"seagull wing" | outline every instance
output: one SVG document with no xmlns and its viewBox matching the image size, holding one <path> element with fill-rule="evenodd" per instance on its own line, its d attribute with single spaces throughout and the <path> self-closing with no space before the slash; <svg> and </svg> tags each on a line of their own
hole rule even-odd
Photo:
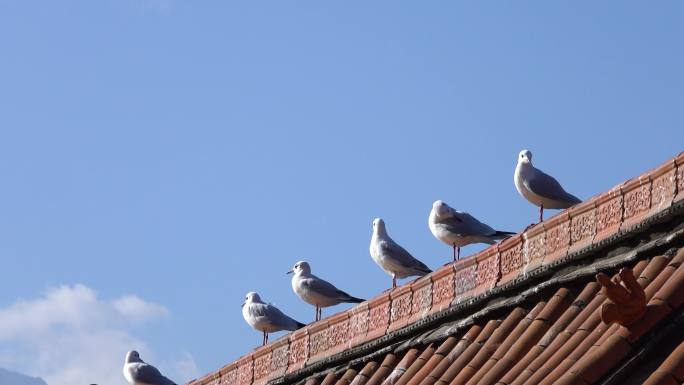
<svg viewBox="0 0 684 385">
<path fill-rule="evenodd" d="M 162 375 L 158 369 L 151 365 L 143 362 L 131 365 L 130 369 L 132 377 L 136 383 L 142 383 L 152 385 L 176 385 L 174 382 Z"/>
<path fill-rule="evenodd" d="M 531 172 L 531 177 L 523 181 L 523 183 L 529 190 L 538 195 L 546 198 L 561 201 L 580 203 L 579 199 L 573 195 L 566 192 L 557 180 L 551 176 L 536 168 L 532 174 Z"/>
<path fill-rule="evenodd" d="M 314 276 L 309 277 L 302 280 L 302 285 L 308 289 L 313 291 L 323 296 L 334 299 L 344 299 L 344 300 L 352 298 L 350 295 L 338 289 L 332 284 L 324 280 Z"/>
<path fill-rule="evenodd" d="M 250 312 L 256 317 L 263 317 L 269 321 L 273 325 L 285 329 L 296 329 L 300 323 L 286 315 L 282 311 L 272 304 L 254 303 L 250 308 Z"/>
<path fill-rule="evenodd" d="M 463 236 L 486 236 L 493 235 L 496 231 L 489 226 L 481 222 L 468 213 L 460 211 L 452 210 L 450 217 L 440 218 L 437 222 L 437 224 L 443 226 L 449 232 Z"/>
<path fill-rule="evenodd" d="M 402 247 L 395 242 L 391 241 L 380 242 L 380 247 L 383 253 L 388 255 L 398 263 L 402 266 L 409 269 L 413 269 L 428 273 L 432 271 L 423 263 L 414 257 L 407 251 Z"/>
</svg>

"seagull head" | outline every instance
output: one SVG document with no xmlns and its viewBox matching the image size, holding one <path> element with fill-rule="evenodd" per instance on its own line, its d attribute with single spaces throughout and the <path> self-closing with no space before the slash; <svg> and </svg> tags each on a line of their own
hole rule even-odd
<svg viewBox="0 0 684 385">
<path fill-rule="evenodd" d="M 307 274 L 311 272 L 311 269 L 309 264 L 305 261 L 300 261 L 296 263 L 295 264 L 291 270 L 286 273 L 290 274 L 294 273 L 295 275 L 303 273 Z"/>
<path fill-rule="evenodd" d="M 140 357 L 138 352 L 134 350 L 133 350 L 131 351 L 130 351 L 126 354 L 125 363 L 138 362 L 143 362 Z"/>
<path fill-rule="evenodd" d="M 523 150 L 519 153 L 518 162 L 519 163 L 531 163 L 532 159 L 532 153 L 528 150 Z"/>
<path fill-rule="evenodd" d="M 372 223 L 373 231 L 375 233 L 382 234 L 386 233 L 385 223 L 383 219 L 379 218 L 375 218 Z"/>
<path fill-rule="evenodd" d="M 433 204 L 432 210 L 437 217 L 442 217 L 447 216 L 451 209 L 446 203 L 441 200 L 436 200 Z"/>
<path fill-rule="evenodd" d="M 260 303 L 261 301 L 261 299 L 258 293 L 254 292 L 248 292 L 245 296 L 245 302 L 241 305 L 243 306 L 247 304 L 249 302 L 253 302 Z"/>
</svg>

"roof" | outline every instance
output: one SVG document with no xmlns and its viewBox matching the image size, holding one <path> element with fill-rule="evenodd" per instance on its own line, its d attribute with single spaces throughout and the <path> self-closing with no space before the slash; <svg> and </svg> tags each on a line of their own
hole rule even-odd
<svg viewBox="0 0 684 385">
<path fill-rule="evenodd" d="M 216 371 L 189 383 L 193 385 L 258 385 L 269 384 L 338 385 L 579 384 L 681 384 L 684 380 L 684 195 L 684 153 L 658 167 L 559 214 L 473 256 L 447 265 L 427 276 L 380 295 L 349 310 L 321 320 L 255 350 Z M 608 274 L 612 279 L 596 277 L 598 272 Z"/>
</svg>

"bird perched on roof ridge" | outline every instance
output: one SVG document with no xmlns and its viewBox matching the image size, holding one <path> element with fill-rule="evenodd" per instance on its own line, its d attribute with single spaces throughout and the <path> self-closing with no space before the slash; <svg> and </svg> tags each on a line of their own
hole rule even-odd
<svg viewBox="0 0 684 385">
<path fill-rule="evenodd" d="M 310 266 L 306 261 L 299 261 L 294 266 L 287 274 L 294 274 L 292 278 L 291 283 L 294 292 L 304 301 L 316 307 L 316 313 L 315 322 L 321 319 L 322 308 L 336 305 L 342 303 L 360 303 L 365 301 L 364 299 L 356 298 L 337 288 L 332 284 L 312 274 Z"/>
<path fill-rule="evenodd" d="M 528 150 L 522 150 L 519 154 L 516 168 L 514 174 L 514 184 L 519 193 L 527 200 L 535 205 L 540 207 L 539 216 L 539 222 L 543 222 L 543 212 L 544 208 L 555 209 L 565 209 L 581 202 L 579 198 L 565 191 L 564 189 L 556 179 L 533 166 L 532 161 L 532 153 Z"/>
<path fill-rule="evenodd" d="M 288 331 L 294 331 L 306 325 L 297 321 L 286 315 L 274 305 L 262 301 L 258 293 L 254 292 L 248 292 L 245 297 L 245 301 L 242 306 L 242 311 L 243 317 L 247 323 L 255 329 L 263 332 L 263 345 L 268 344 L 268 333 L 270 333 L 287 330 Z"/>
<path fill-rule="evenodd" d="M 433 271 L 423 263 L 414 257 L 407 251 L 393 240 L 387 233 L 385 223 L 382 218 L 375 218 L 372 223 L 373 229 L 370 245 L 370 254 L 375 263 L 379 266 L 392 277 L 392 288 L 396 288 L 396 279 L 414 276 L 423 276 Z"/>
<path fill-rule="evenodd" d="M 124 377 L 132 385 L 177 385 L 176 383 L 161 374 L 159 370 L 153 366 L 144 362 L 140 357 L 138 351 L 132 350 L 126 354 L 123 370 Z"/>
<path fill-rule="evenodd" d="M 495 244 L 498 241 L 509 237 L 516 233 L 495 230 L 491 227 L 481 222 L 468 213 L 454 209 L 441 200 L 438 200 L 433 203 L 428 222 L 430 230 L 435 237 L 445 243 L 452 246 L 454 252 L 453 256 L 455 261 L 460 258 L 460 247 L 470 244 L 479 243 Z"/>
</svg>

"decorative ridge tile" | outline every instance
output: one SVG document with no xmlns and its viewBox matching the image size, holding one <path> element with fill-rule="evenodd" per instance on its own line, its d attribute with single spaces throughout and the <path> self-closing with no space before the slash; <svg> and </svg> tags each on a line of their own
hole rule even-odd
<svg viewBox="0 0 684 385">
<path fill-rule="evenodd" d="M 565 210 L 544 223 L 545 235 L 545 241 L 546 245 L 545 250 L 545 254 L 543 258 L 543 264 L 547 264 L 552 263 L 564 258 L 568 252 L 571 240 L 571 227 L 570 210 Z"/>
<path fill-rule="evenodd" d="M 501 276 L 500 261 L 500 254 L 498 249 L 498 245 L 493 245 L 476 254 L 473 258 L 475 259 L 477 264 L 476 269 L 476 285 L 473 296 L 484 293 L 495 287 Z"/>
<path fill-rule="evenodd" d="M 474 291 L 477 286 L 477 258 L 467 258 L 454 265 L 454 303 L 459 303 L 464 299 L 472 296 Z"/>
<path fill-rule="evenodd" d="M 289 342 L 288 365 L 286 373 L 290 373 L 303 368 L 309 357 L 309 332 L 308 334 L 309 327 L 305 327 L 291 333 L 289 337 L 290 343 Z"/>
<path fill-rule="evenodd" d="M 497 247 L 500 255 L 500 263 L 501 275 L 500 284 L 513 281 L 522 271 L 522 268 L 524 264 L 523 247 L 523 234 L 517 234 L 500 242 Z"/>
<path fill-rule="evenodd" d="M 309 356 L 306 365 L 310 365 L 311 363 L 319 360 L 325 356 L 328 349 L 328 334 L 329 318 L 326 318 L 308 326 L 307 330 L 309 338 Z"/>
<path fill-rule="evenodd" d="M 601 194 L 595 198 L 596 208 L 596 233 L 592 244 L 597 244 L 606 239 L 618 233 L 623 217 L 623 196 L 621 186 L 619 185 Z"/>
<path fill-rule="evenodd" d="M 546 223 L 543 222 L 532 227 L 522 234 L 523 240 L 523 275 L 527 274 L 541 265 L 546 251 L 545 229 Z"/>
<path fill-rule="evenodd" d="M 670 207 L 671 206 L 677 192 L 677 168 L 676 161 L 672 159 L 652 171 L 649 176 L 652 182 L 651 189 L 651 207 L 649 215 L 654 215 Z"/>
<path fill-rule="evenodd" d="M 411 316 L 409 320 L 410 324 L 415 322 L 427 316 L 432 306 L 433 298 L 433 294 L 432 292 L 433 288 L 432 273 L 419 278 L 411 282 L 412 298 L 412 303 Z"/>
<path fill-rule="evenodd" d="M 366 337 L 367 335 L 369 324 L 369 313 L 368 300 L 356 306 L 348 311 L 349 315 L 349 326 L 350 338 L 348 346 L 349 347 L 357 346 L 367 341 Z"/>
<path fill-rule="evenodd" d="M 328 318 L 328 351 L 327 355 L 337 354 L 347 348 L 349 341 L 350 334 L 349 330 L 350 311 L 342 311 Z"/>
<path fill-rule="evenodd" d="M 592 199 L 581 203 L 570 208 L 568 211 L 570 219 L 570 246 L 568 250 L 568 254 L 574 253 L 591 245 L 596 234 L 597 229 L 596 208 L 597 208 L 596 199 Z"/>
<path fill-rule="evenodd" d="M 432 288 L 432 307 L 430 310 L 430 314 L 436 313 L 449 307 L 454 298 L 455 290 L 454 280 L 455 266 L 458 266 L 461 262 L 454 263 L 450 263 L 432 273 L 432 279 L 433 283 Z"/>
<path fill-rule="evenodd" d="M 620 230 L 624 231 L 630 229 L 631 227 L 644 220 L 649 212 L 651 205 L 651 180 L 649 175 L 643 175 L 626 181 L 621 187 L 623 198 L 623 222 L 621 225 Z"/>
<path fill-rule="evenodd" d="M 411 314 L 412 306 L 412 288 L 410 284 L 406 284 L 398 287 L 390 291 L 390 312 L 388 332 L 400 329 L 408 325 L 408 321 Z"/>
<path fill-rule="evenodd" d="M 371 340 L 383 336 L 386 332 L 389 324 L 390 312 L 390 296 L 388 292 L 386 292 L 368 301 L 369 315 L 368 332 L 365 340 Z"/>
</svg>

